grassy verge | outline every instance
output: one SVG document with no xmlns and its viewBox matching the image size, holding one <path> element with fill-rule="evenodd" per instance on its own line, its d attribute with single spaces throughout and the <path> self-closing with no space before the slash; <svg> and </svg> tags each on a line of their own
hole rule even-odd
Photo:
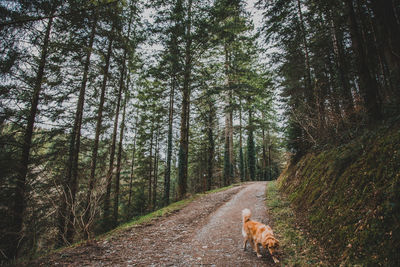
<svg viewBox="0 0 400 267">
<path fill-rule="evenodd" d="M 296 222 L 296 218 L 288 200 L 278 192 L 276 181 L 272 181 L 267 184 L 266 193 L 266 205 L 269 211 L 270 216 L 272 219 L 274 232 L 277 236 L 279 240 L 282 253 L 281 259 L 280 257 L 282 266 L 293 266 L 328 265 L 323 256 L 323 253 L 317 244 L 315 240 L 313 240 L 304 232 L 298 226 Z"/>
</svg>

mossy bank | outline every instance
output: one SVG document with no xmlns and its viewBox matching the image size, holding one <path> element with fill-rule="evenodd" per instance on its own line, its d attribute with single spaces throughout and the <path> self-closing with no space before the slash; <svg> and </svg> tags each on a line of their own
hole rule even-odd
<svg viewBox="0 0 400 267">
<path fill-rule="evenodd" d="M 333 253 L 337 259 L 337 264 L 350 265 L 354 264 L 371 265 L 400 266 L 400 123 L 395 125 L 388 125 L 372 130 L 366 130 L 364 134 L 345 145 L 321 152 L 307 154 L 295 163 L 289 165 L 279 178 L 278 183 L 279 189 L 286 194 L 298 212 L 306 215 L 309 231 L 318 238 L 323 246 Z"/>
</svg>

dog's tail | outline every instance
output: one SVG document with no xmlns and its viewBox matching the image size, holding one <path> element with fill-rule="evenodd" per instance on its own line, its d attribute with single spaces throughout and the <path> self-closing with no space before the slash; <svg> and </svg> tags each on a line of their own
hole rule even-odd
<svg viewBox="0 0 400 267">
<path fill-rule="evenodd" d="M 246 208 L 247 209 L 242 210 L 243 223 L 247 222 L 247 220 L 248 222 L 251 216 L 251 212 L 250 210 Z"/>
</svg>

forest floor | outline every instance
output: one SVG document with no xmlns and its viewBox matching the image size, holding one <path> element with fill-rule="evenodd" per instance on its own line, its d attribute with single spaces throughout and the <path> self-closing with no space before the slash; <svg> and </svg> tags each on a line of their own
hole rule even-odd
<svg viewBox="0 0 400 267">
<path fill-rule="evenodd" d="M 245 252 L 242 248 L 243 240 L 241 232 L 242 219 L 241 212 L 243 208 L 250 208 L 252 212 L 252 219 L 269 224 L 269 219 L 265 203 L 265 196 L 266 182 L 252 182 L 233 187 L 223 191 L 202 196 L 175 213 L 155 219 L 149 223 L 140 225 L 118 232 L 107 239 L 102 239 L 90 244 L 83 244 L 77 247 L 66 249 L 39 259 L 28 264 L 38 266 L 274 266 L 273 260 L 266 251 L 262 250 L 263 257 L 258 259 L 249 244 Z"/>
</svg>

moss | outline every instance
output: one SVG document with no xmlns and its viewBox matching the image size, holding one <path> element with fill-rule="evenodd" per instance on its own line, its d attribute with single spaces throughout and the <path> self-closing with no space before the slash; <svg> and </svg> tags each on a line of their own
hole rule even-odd
<svg viewBox="0 0 400 267">
<path fill-rule="evenodd" d="M 399 124 L 395 127 L 382 127 L 372 131 L 366 131 L 365 134 L 345 145 L 318 153 L 309 154 L 298 160 L 297 164 L 289 166 L 281 175 L 278 181 L 278 187 L 287 194 L 290 201 L 296 208 L 307 212 L 311 232 L 327 247 L 334 253 L 338 255 L 338 260 L 345 264 L 378 265 L 398 265 L 400 261 L 400 255 L 396 252 L 400 250 L 400 137 Z"/>
</svg>

